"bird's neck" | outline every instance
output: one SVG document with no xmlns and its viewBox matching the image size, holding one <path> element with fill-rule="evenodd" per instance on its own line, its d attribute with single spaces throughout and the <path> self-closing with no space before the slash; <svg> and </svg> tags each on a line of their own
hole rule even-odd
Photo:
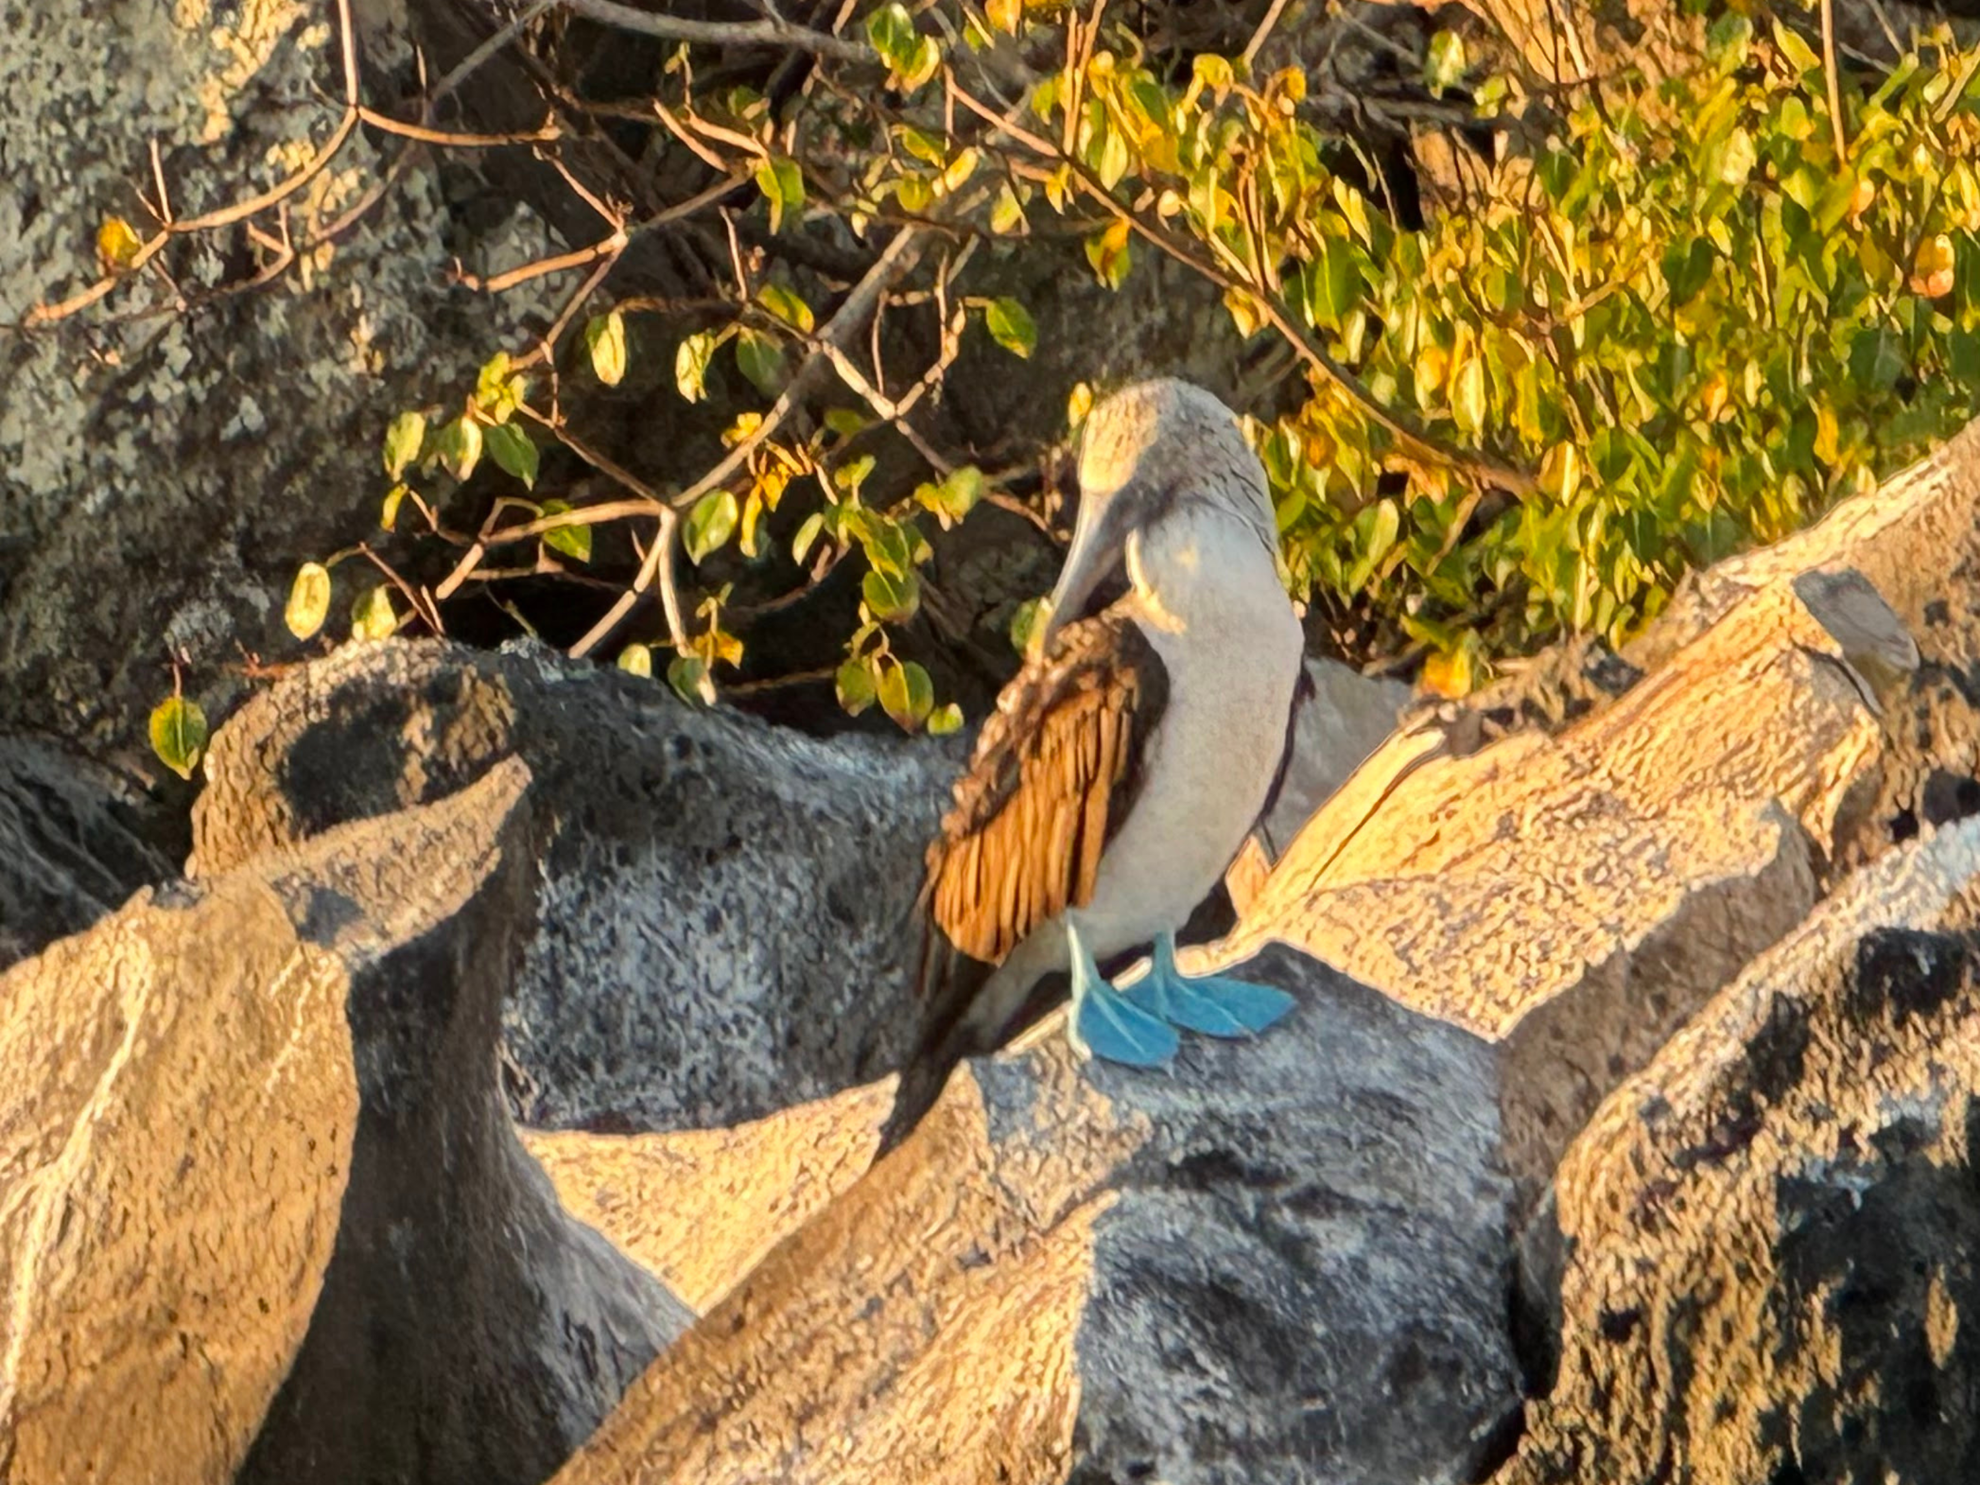
<svg viewBox="0 0 1980 1485">
<path fill-rule="evenodd" d="M 1125 560 L 1133 591 L 1128 600 L 1136 619 L 1152 635 L 1187 636 L 1204 631 L 1218 633 L 1297 623 L 1277 571 L 1273 554 L 1257 531 L 1239 517 L 1211 506 L 1189 505 L 1129 537 Z"/>
</svg>

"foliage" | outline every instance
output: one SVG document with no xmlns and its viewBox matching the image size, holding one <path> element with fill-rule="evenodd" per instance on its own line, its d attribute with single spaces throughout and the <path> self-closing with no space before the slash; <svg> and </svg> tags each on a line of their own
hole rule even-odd
<svg viewBox="0 0 1980 1485">
<path fill-rule="evenodd" d="M 924 613 L 932 534 L 967 524 L 985 501 L 1023 505 L 1006 481 L 928 443 L 915 425 L 966 335 L 982 335 L 1018 363 L 1080 327 L 1044 323 L 1020 300 L 982 288 L 980 248 L 1040 253 L 1071 232 L 1097 281 L 1119 289 L 1153 252 L 1174 257 L 1214 286 L 1244 334 L 1282 343 L 1304 376 L 1281 417 L 1248 425 L 1272 482 L 1293 590 L 1423 650 L 1430 684 L 1462 692 L 1502 658 L 1573 630 L 1618 642 L 1661 608 L 1684 572 L 1750 542 L 1773 540 L 1921 453 L 1973 414 L 1980 385 L 1980 54 L 1935 31 L 1880 75 L 1826 61 L 1813 12 L 1673 11 L 1654 74 L 1625 56 L 1597 79 L 1545 84 L 1502 37 L 1438 33 L 1413 62 L 1421 98 L 1493 145 L 1439 173 L 1440 206 L 1418 227 L 1357 140 L 1329 133 L 1297 67 L 1258 76 L 1241 57 L 1151 51 L 1116 6 L 931 0 L 862 6 L 846 35 L 819 49 L 795 94 L 770 96 L 771 74 L 704 68 L 705 48 L 683 42 L 639 110 L 659 150 L 699 158 L 708 202 L 746 200 L 761 250 L 732 249 L 733 282 L 691 312 L 643 301 L 589 303 L 634 233 L 691 203 L 639 210 L 588 197 L 612 228 L 598 244 L 499 279 L 581 271 L 585 278 L 542 343 L 493 356 L 457 405 L 401 411 L 385 433 L 383 527 L 422 529 L 462 555 L 431 591 L 396 579 L 357 598 L 354 633 L 442 623 L 441 606 L 468 585 L 593 568 L 595 525 L 628 522 L 641 533 L 629 597 L 653 593 L 666 626 L 613 649 L 632 675 L 664 674 L 682 696 L 713 700 L 744 660 L 752 605 L 734 598 L 736 574 L 790 571 L 797 603 L 843 560 L 857 563 L 860 612 L 830 681 L 849 713 L 877 706 L 905 729 L 950 730 L 963 718 L 934 693 Z M 591 448 L 580 431 L 587 399 L 644 374 L 637 316 L 668 315 L 672 396 L 720 411 L 725 456 L 710 470 L 628 471 Z M 915 375 L 859 361 L 890 301 L 911 293 L 940 311 L 940 352 Z M 299 574 L 288 617 L 302 638 L 324 625 L 333 571 L 357 546 Z M 555 444 L 620 486 L 612 497 L 543 493 Z M 871 268 L 858 284 L 808 268 L 817 251 L 782 253 L 800 235 L 837 253 L 857 242 Z M 105 269 L 124 275 L 148 248 L 127 224 L 104 225 Z M 929 471 L 911 490 L 873 477 L 888 439 Z M 484 491 L 478 528 L 457 531 L 445 517 L 468 480 Z M 573 650 L 603 645 L 634 607 L 625 602 Z M 1019 649 L 1038 626 L 1029 603 L 1009 624 Z M 489 554 L 520 549 L 535 560 L 499 568 Z M 1093 394 L 1082 385 L 1067 420 L 1075 428 Z"/>
</svg>

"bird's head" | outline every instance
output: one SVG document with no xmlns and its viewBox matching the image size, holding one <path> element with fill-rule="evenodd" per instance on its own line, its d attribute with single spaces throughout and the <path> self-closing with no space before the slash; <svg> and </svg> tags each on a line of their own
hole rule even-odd
<svg viewBox="0 0 1980 1485">
<path fill-rule="evenodd" d="M 1277 549 L 1277 524 L 1263 469 L 1232 413 L 1215 395 L 1184 380 L 1165 378 L 1136 383 L 1106 398 L 1091 410 L 1083 427 L 1078 466 L 1080 501 L 1071 547 L 1051 599 L 1051 614 L 1043 638 L 1048 641 L 1064 625 L 1090 615 L 1124 564 L 1128 538 L 1188 509 L 1208 509 L 1241 522 L 1270 554 Z"/>
</svg>

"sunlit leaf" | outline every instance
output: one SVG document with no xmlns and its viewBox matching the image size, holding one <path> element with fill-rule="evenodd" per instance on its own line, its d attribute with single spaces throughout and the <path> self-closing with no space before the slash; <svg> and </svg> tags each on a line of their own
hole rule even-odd
<svg viewBox="0 0 1980 1485">
<path fill-rule="evenodd" d="M 361 593 L 354 603 L 352 611 L 352 638 L 367 640 L 380 640 L 388 638 L 396 632 L 398 619 L 390 588 L 384 584 L 378 584 Z"/>
<path fill-rule="evenodd" d="M 997 343 L 1021 358 L 1029 358 L 1036 346 L 1037 336 L 1036 325 L 1026 308 L 1016 299 L 1005 297 L 993 301 L 986 313 L 986 326 Z"/>
<path fill-rule="evenodd" d="M 526 433 L 514 422 L 488 427 L 484 433 L 484 442 L 487 453 L 500 468 L 522 482 L 526 487 L 533 488 L 538 471 L 539 451 Z"/>
<path fill-rule="evenodd" d="M 1423 81 L 1433 97 L 1438 97 L 1461 80 L 1466 67 L 1465 51 L 1461 37 L 1453 31 L 1441 30 L 1432 36 L 1426 48 L 1423 70 Z"/>
<path fill-rule="evenodd" d="M 806 302 L 791 290 L 776 282 L 766 282 L 758 288 L 757 299 L 770 313 L 803 333 L 811 333 L 816 322 L 813 312 Z"/>
<path fill-rule="evenodd" d="M 181 695 L 175 695 L 160 703 L 152 712 L 149 721 L 149 737 L 154 752 L 161 762 L 182 778 L 189 780 L 205 752 L 209 736 L 207 720 L 197 703 Z"/>
<path fill-rule="evenodd" d="M 404 500 L 411 492 L 409 486 L 402 482 L 393 485 L 385 497 L 381 507 L 380 522 L 381 528 L 388 531 L 394 530 L 399 510 Z"/>
<path fill-rule="evenodd" d="M 713 681 L 707 660 L 698 655 L 677 655 L 669 664 L 666 677 L 670 686 L 681 699 L 691 705 L 699 704 L 712 705 L 716 699 Z"/>
<path fill-rule="evenodd" d="M 432 452 L 442 466 L 458 480 L 465 481 L 472 475 L 482 454 L 484 438 L 482 425 L 469 418 L 461 417 L 444 426 L 433 442 Z"/>
<path fill-rule="evenodd" d="M 1013 648 L 1021 655 L 1028 655 L 1042 638 L 1045 623 L 1050 614 L 1049 601 L 1043 598 L 1033 598 L 1020 603 L 1014 612 L 1009 625 L 1008 634 Z"/>
<path fill-rule="evenodd" d="M 323 565 L 307 561 L 298 569 L 284 612 L 285 623 L 295 638 L 307 640 L 318 632 L 327 618 L 332 586 L 330 573 Z"/>
<path fill-rule="evenodd" d="M 112 216 L 101 222 L 96 235 L 96 245 L 99 261 L 107 273 L 126 273 L 136 262 L 144 247 L 144 242 L 130 222 L 118 216 Z"/>
<path fill-rule="evenodd" d="M 836 674 L 835 683 L 837 698 L 842 708 L 851 715 L 858 716 L 873 703 L 877 695 L 876 683 L 867 663 L 859 659 L 849 659 L 840 666 Z"/>
<path fill-rule="evenodd" d="M 822 512 L 813 512 L 800 526 L 793 539 L 791 553 L 794 562 L 801 565 L 805 562 L 807 555 L 823 528 L 824 516 Z"/>
<path fill-rule="evenodd" d="M 961 709 L 956 703 L 952 702 L 934 709 L 929 715 L 926 722 L 926 729 L 930 735 L 943 736 L 957 732 L 963 726 L 964 718 Z"/>
<path fill-rule="evenodd" d="M 420 457 L 426 434 L 427 420 L 420 411 L 406 411 L 397 415 L 388 427 L 383 446 L 383 463 L 389 479 L 398 480 L 405 470 Z"/>
<path fill-rule="evenodd" d="M 712 357 L 721 340 L 715 333 L 704 331 L 690 335 L 683 340 L 677 351 L 675 365 L 676 386 L 683 398 L 691 403 L 699 403 L 706 395 L 706 378 Z"/>
<path fill-rule="evenodd" d="M 628 361 L 625 328 L 622 314 L 616 310 L 596 317 L 587 322 L 584 338 L 594 372 L 601 383 L 608 386 L 618 386 L 626 373 Z"/>
<path fill-rule="evenodd" d="M 735 351 L 738 368 L 751 383 L 767 396 L 774 396 L 781 390 L 787 369 L 783 346 L 770 336 L 752 329 L 744 329 L 737 335 Z"/>
<path fill-rule="evenodd" d="M 592 551 L 592 527 L 588 524 L 555 527 L 543 533 L 542 540 L 549 548 L 580 562 L 589 563 Z M 545 516 L 560 514 L 572 508 L 568 502 L 561 499 L 551 499 L 543 502 L 541 509 Z"/>
<path fill-rule="evenodd" d="M 686 553 L 698 565 L 709 555 L 726 544 L 736 527 L 739 517 L 739 505 L 733 492 L 725 489 L 710 492 L 702 497 L 692 509 L 683 524 L 683 537 Z"/>
<path fill-rule="evenodd" d="M 883 662 L 878 690 L 881 707 L 905 731 L 913 731 L 927 719 L 933 707 L 933 685 L 925 669 L 916 662 Z"/>
<path fill-rule="evenodd" d="M 635 643 L 626 645 L 619 653 L 616 664 L 619 669 L 644 678 L 651 678 L 653 671 L 652 649 L 645 644 Z"/>
<path fill-rule="evenodd" d="M 771 157 L 760 163 L 754 175 L 755 181 L 769 205 L 772 233 L 779 231 L 787 215 L 794 219 L 801 210 L 806 198 L 805 185 L 801 169 L 796 161 L 786 157 Z"/>
<path fill-rule="evenodd" d="M 879 622 L 901 622 L 912 616 L 919 603 L 919 580 L 912 570 L 891 573 L 876 569 L 868 570 L 862 580 L 862 596 L 872 617 Z"/>
</svg>

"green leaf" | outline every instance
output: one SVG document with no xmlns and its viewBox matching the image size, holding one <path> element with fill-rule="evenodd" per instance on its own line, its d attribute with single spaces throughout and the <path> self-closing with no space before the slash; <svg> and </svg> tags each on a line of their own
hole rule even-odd
<svg viewBox="0 0 1980 1485">
<path fill-rule="evenodd" d="M 592 527 L 588 525 L 572 525 L 554 528 L 543 533 L 542 539 L 547 547 L 581 562 L 590 563 L 592 550 Z M 544 501 L 541 508 L 544 516 L 559 514 L 573 509 L 568 502 L 558 498 Z"/>
<path fill-rule="evenodd" d="M 501 426 L 507 423 L 518 405 L 525 380 L 519 376 L 511 376 L 511 361 L 506 352 L 497 352 L 479 371 L 473 404 L 491 425 Z"/>
<path fill-rule="evenodd" d="M 1423 80 L 1433 97 L 1439 97 L 1462 78 L 1466 65 L 1465 52 L 1461 37 L 1456 32 L 1438 31 L 1428 42 L 1423 67 Z"/>
<path fill-rule="evenodd" d="M 623 647 L 617 658 L 617 667 L 631 674 L 649 679 L 653 674 L 652 651 L 646 644 L 634 643 Z"/>
<path fill-rule="evenodd" d="M 397 630 L 397 618 L 390 590 L 385 584 L 379 584 L 368 589 L 357 598 L 352 608 L 352 636 L 357 639 L 380 640 L 390 637 Z"/>
<path fill-rule="evenodd" d="M 1464 433 L 1475 436 L 1483 429 L 1486 413 L 1486 367 L 1481 355 L 1475 353 L 1469 356 L 1453 380 L 1450 397 L 1453 419 Z"/>
<path fill-rule="evenodd" d="M 1336 327 L 1354 308 L 1359 299 L 1360 277 L 1354 261 L 1352 248 L 1343 238 L 1329 238 L 1324 242 L 1320 253 L 1303 273 L 1307 314 L 1310 321 L 1320 327 Z"/>
<path fill-rule="evenodd" d="M 497 466 L 519 480 L 528 488 L 532 488 L 538 471 L 539 451 L 526 433 L 512 422 L 487 428 L 484 435 L 486 450 Z"/>
<path fill-rule="evenodd" d="M 1793 66 L 1799 71 L 1805 73 L 1813 71 L 1822 66 L 1820 59 L 1809 45 L 1800 35 L 1777 20 L 1773 24 L 1773 35 L 1776 46 Z"/>
<path fill-rule="evenodd" d="M 765 333 L 745 328 L 737 336 L 735 354 L 738 367 L 747 379 L 766 396 L 774 397 L 781 390 L 786 370 L 786 363 L 782 345 Z"/>
<path fill-rule="evenodd" d="M 1084 248 L 1089 262 L 1100 279 L 1108 288 L 1118 290 L 1131 269 L 1130 224 L 1122 218 L 1106 229 L 1085 240 Z"/>
<path fill-rule="evenodd" d="M 932 681 L 923 667 L 913 661 L 884 663 L 878 690 L 880 703 L 889 716 L 906 731 L 912 732 L 928 718 L 933 706 Z"/>
<path fill-rule="evenodd" d="M 410 465 L 418 459 L 424 442 L 427 425 L 426 417 L 418 411 L 407 411 L 399 414 L 388 427 L 383 446 L 383 462 L 388 477 L 396 481 Z"/>
<path fill-rule="evenodd" d="M 795 160 L 782 157 L 772 157 L 763 161 L 754 173 L 754 180 L 769 204 L 772 233 L 779 232 L 786 214 L 796 215 L 802 208 L 806 199 L 805 186 L 801 169 Z"/>
<path fill-rule="evenodd" d="M 704 331 L 687 336 L 678 348 L 675 363 L 676 390 L 690 403 L 699 403 L 706 395 L 706 378 L 713 355 L 720 343 L 720 338 L 714 332 Z"/>
<path fill-rule="evenodd" d="M 1757 162 L 1757 150 L 1750 134 L 1744 127 L 1737 127 L 1729 134 L 1718 150 L 1716 172 L 1718 179 L 1728 185 L 1739 186 L 1745 183 Z"/>
<path fill-rule="evenodd" d="M 1009 623 L 1008 633 L 1012 646 L 1021 656 L 1029 654 L 1034 641 L 1042 636 L 1045 621 L 1049 618 L 1049 604 L 1045 598 L 1033 598 L 1019 603 Z"/>
<path fill-rule="evenodd" d="M 621 312 L 614 310 L 604 315 L 595 317 L 587 322 L 584 338 L 594 371 L 600 382 L 607 386 L 618 386 L 626 373 L 628 361 L 624 321 Z"/>
<path fill-rule="evenodd" d="M 823 512 L 813 512 L 801 525 L 794 537 L 791 550 L 792 560 L 800 566 L 804 563 L 807 555 L 823 528 L 824 522 Z"/>
<path fill-rule="evenodd" d="M 875 681 L 866 661 L 855 658 L 844 662 L 836 672 L 835 685 L 839 704 L 850 715 L 857 716 L 867 709 L 877 697 Z"/>
<path fill-rule="evenodd" d="M 963 713 L 957 703 L 951 702 L 933 710 L 927 720 L 926 727 L 929 734 L 936 736 L 948 735 L 960 730 L 964 721 Z"/>
<path fill-rule="evenodd" d="M 1851 378 L 1866 391 L 1889 392 L 1907 367 L 1898 334 L 1887 327 L 1877 326 L 1860 329 L 1850 342 L 1849 366 Z"/>
<path fill-rule="evenodd" d="M 190 780 L 194 769 L 204 755 L 209 736 L 207 720 L 197 702 L 176 694 L 162 702 L 152 712 L 149 721 L 149 734 L 152 747 L 159 760 L 183 779 Z"/>
<path fill-rule="evenodd" d="M 849 496 L 855 496 L 876 465 L 875 457 L 871 455 L 861 455 L 841 465 L 834 471 L 833 480 L 836 487 Z"/>
<path fill-rule="evenodd" d="M 315 562 L 306 562 L 297 571 L 284 612 L 285 623 L 295 638 L 307 640 L 319 631 L 326 619 L 331 595 L 331 578 L 327 568 Z"/>
<path fill-rule="evenodd" d="M 875 568 L 868 571 L 862 579 L 862 594 L 872 619 L 882 622 L 901 622 L 912 616 L 918 605 L 918 578 L 912 569 L 893 574 Z"/>
<path fill-rule="evenodd" d="M 739 518 L 739 506 L 734 494 L 727 490 L 716 490 L 704 495 L 689 513 L 684 526 L 684 541 L 686 550 L 692 561 L 699 565 L 706 556 L 721 548 L 734 532 Z"/>
<path fill-rule="evenodd" d="M 1722 76 L 1745 64 L 1753 30 L 1750 18 L 1735 11 L 1728 11 L 1714 22 L 1707 33 L 1707 55 Z"/>
<path fill-rule="evenodd" d="M 1017 299 L 1005 297 L 996 299 L 986 311 L 986 325 L 994 340 L 1001 346 L 1021 358 L 1029 358 L 1036 346 L 1037 330 L 1032 316 Z"/>
<path fill-rule="evenodd" d="M 679 698 L 690 705 L 714 703 L 714 691 L 707 660 L 698 655 L 678 655 L 670 662 L 667 672 L 668 682 Z"/>
<path fill-rule="evenodd" d="M 1670 291 L 1672 305 L 1679 308 L 1691 301 L 1710 281 L 1714 258 L 1711 244 L 1704 238 L 1679 238 L 1671 243 L 1662 256 L 1662 272 Z"/>
<path fill-rule="evenodd" d="M 935 514 L 945 530 L 966 517 L 983 495 L 984 476 L 974 465 L 959 467 L 938 484 L 923 484 L 914 492 L 916 501 Z"/>
<path fill-rule="evenodd" d="M 432 454 L 457 480 L 465 481 L 474 473 L 483 449 L 483 431 L 481 425 L 469 418 L 463 417 L 454 420 L 444 427 L 434 441 Z"/>
<path fill-rule="evenodd" d="M 810 333 L 815 327 L 815 318 L 813 312 L 803 299 L 786 287 L 773 282 L 767 282 L 760 286 L 757 296 L 759 303 L 773 315 L 803 333 Z"/>
</svg>

